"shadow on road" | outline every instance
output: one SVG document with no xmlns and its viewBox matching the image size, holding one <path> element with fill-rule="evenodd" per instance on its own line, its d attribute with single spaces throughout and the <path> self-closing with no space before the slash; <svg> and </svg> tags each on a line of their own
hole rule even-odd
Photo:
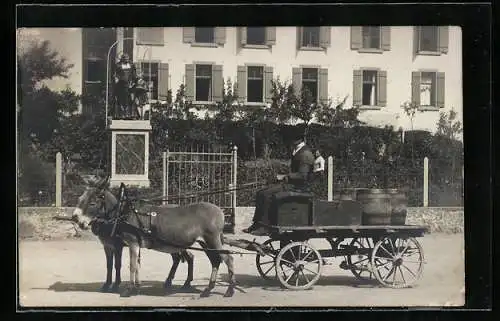
<svg viewBox="0 0 500 321">
<path fill-rule="evenodd" d="M 379 287 L 379 283 L 375 279 L 362 281 L 357 279 L 353 276 L 321 276 L 315 285 L 316 286 L 346 286 L 360 288 L 370 288 Z M 239 288 L 244 288 L 259 287 L 265 290 L 274 291 L 283 291 L 284 289 L 281 285 L 278 279 L 267 280 L 258 275 L 236 274 L 236 280 Z M 223 273 L 219 275 L 224 281 L 228 280 L 228 275 Z"/>
<path fill-rule="evenodd" d="M 139 295 L 152 296 L 164 296 L 175 295 L 179 297 L 190 297 L 195 294 L 200 294 L 202 291 L 196 287 L 189 290 L 182 289 L 180 285 L 174 285 L 167 291 L 163 288 L 164 282 L 162 281 L 142 281 Z M 56 282 L 47 289 L 57 292 L 88 292 L 101 293 L 100 289 L 103 283 L 94 282 L 88 283 L 70 283 Z M 128 281 L 121 284 L 119 293 L 109 293 L 117 295 L 127 287 Z"/>
</svg>

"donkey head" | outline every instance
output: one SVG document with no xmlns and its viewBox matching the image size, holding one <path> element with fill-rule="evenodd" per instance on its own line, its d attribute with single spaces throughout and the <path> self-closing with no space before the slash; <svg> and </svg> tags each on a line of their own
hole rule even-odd
<svg viewBox="0 0 500 321">
<path fill-rule="evenodd" d="M 97 179 L 90 179 L 85 181 L 87 185 L 85 190 L 82 195 L 78 198 L 78 202 L 73 212 L 72 219 L 83 229 L 87 230 L 90 226 L 91 219 L 97 215 L 95 211 L 89 211 L 89 205 L 93 199 L 98 198 L 103 198 L 105 192 L 109 186 L 109 175 L 108 177 L 96 180 Z"/>
</svg>

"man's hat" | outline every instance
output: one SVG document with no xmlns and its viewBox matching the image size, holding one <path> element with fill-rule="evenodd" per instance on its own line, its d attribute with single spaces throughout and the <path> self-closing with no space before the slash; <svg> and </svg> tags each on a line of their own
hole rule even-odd
<svg viewBox="0 0 500 321">
<path fill-rule="evenodd" d="M 304 139 L 302 133 L 298 133 L 296 131 L 292 137 L 292 144 L 296 145 L 304 141 Z"/>
<path fill-rule="evenodd" d="M 129 59 L 129 55 L 127 53 L 123 53 L 125 54 L 122 54 L 120 58 L 121 60 L 128 59 Z"/>
</svg>

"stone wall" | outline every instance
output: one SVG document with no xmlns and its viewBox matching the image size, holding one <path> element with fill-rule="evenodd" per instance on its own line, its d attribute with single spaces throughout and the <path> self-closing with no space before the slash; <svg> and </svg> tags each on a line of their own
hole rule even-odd
<svg viewBox="0 0 500 321">
<path fill-rule="evenodd" d="M 56 221 L 51 218 L 56 215 L 71 215 L 73 208 L 35 207 L 23 207 L 18 209 L 18 235 L 20 239 L 47 240 L 52 239 L 81 238 L 87 239 L 94 236 L 89 231 L 84 232 L 74 227 L 73 223 L 62 221 Z M 419 207 L 408 207 L 407 224 L 430 226 L 430 233 L 463 233 L 464 229 L 464 212 L 463 208 L 445 208 L 431 207 L 427 208 Z M 251 223 L 254 211 L 254 207 L 240 207 L 236 209 L 235 229 L 235 233 L 240 233 L 243 228 L 248 227 Z"/>
</svg>

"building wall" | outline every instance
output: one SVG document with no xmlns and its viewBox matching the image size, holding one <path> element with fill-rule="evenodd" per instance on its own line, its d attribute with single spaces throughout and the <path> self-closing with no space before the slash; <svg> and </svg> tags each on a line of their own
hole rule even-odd
<svg viewBox="0 0 500 321">
<path fill-rule="evenodd" d="M 445 73 L 445 107 L 442 111 L 454 108 L 460 120 L 462 116 L 462 64 L 461 29 L 457 27 L 449 27 L 449 36 L 448 53 L 437 56 L 414 55 L 413 27 L 391 27 L 391 49 L 382 53 L 359 53 L 350 48 L 350 27 L 331 27 L 330 46 L 326 51 L 298 51 L 296 43 L 297 32 L 295 27 L 276 27 L 276 44 L 270 49 L 248 49 L 240 47 L 238 28 L 230 27 L 226 28 L 226 40 L 224 46 L 211 48 L 203 47 L 195 47 L 187 43 L 183 43 L 183 28 L 164 28 L 164 44 L 148 46 L 138 45 L 134 42 L 134 60 L 148 60 L 169 63 L 169 87 L 174 93 L 185 80 L 185 65 L 197 62 L 208 62 L 223 65 L 223 79 L 236 80 L 238 65 L 251 63 L 268 65 L 274 67 L 274 78 L 278 77 L 282 80 L 292 81 L 292 68 L 311 65 L 328 69 L 328 95 L 334 99 L 340 99 L 349 94 L 346 106 L 352 105 L 353 79 L 353 70 L 363 67 L 374 67 L 387 71 L 387 105 L 377 110 L 363 110 L 359 118 L 371 125 L 383 125 L 387 124 L 410 129 L 410 122 L 400 106 L 403 102 L 411 100 L 411 72 L 421 69 L 433 69 Z M 416 115 L 413 128 L 434 131 L 439 115 L 439 111 L 425 111 Z"/>
</svg>

